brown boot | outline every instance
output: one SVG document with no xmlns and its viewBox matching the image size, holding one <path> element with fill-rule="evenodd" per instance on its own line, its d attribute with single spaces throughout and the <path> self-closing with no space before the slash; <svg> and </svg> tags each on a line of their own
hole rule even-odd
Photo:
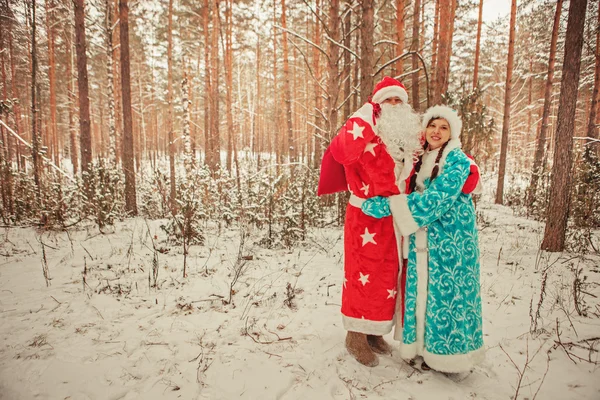
<svg viewBox="0 0 600 400">
<path fill-rule="evenodd" d="M 372 335 L 367 335 L 367 340 L 369 345 L 374 352 L 378 354 L 383 354 L 387 355 L 391 354 L 392 350 L 391 346 L 384 340 L 382 336 Z"/>
<path fill-rule="evenodd" d="M 356 332 L 348 331 L 346 339 L 346 347 L 349 353 L 360 363 L 366 366 L 373 367 L 378 365 L 379 361 L 377 357 L 371 348 L 368 343 L 366 334 Z"/>
</svg>

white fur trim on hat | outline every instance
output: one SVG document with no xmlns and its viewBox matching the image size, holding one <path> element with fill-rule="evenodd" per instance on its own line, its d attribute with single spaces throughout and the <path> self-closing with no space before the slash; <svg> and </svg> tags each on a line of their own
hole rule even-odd
<svg viewBox="0 0 600 400">
<path fill-rule="evenodd" d="M 372 100 L 374 103 L 378 103 L 380 104 L 387 99 L 394 97 L 399 97 L 404 103 L 408 103 L 408 95 L 405 89 L 401 87 L 396 85 L 391 85 L 393 86 L 388 86 L 383 88 L 379 90 L 373 95 Z"/>
<path fill-rule="evenodd" d="M 422 124 L 424 131 L 427 127 L 427 126 L 432 119 L 441 118 L 445 119 L 449 123 L 451 131 L 451 138 L 456 139 L 460 137 L 462 126 L 462 120 L 458 115 L 456 111 L 446 106 L 438 105 L 429 108 L 423 116 Z"/>
</svg>

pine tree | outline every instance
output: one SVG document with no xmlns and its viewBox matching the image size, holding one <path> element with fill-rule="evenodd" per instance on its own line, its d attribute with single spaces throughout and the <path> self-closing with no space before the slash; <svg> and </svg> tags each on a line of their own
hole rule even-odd
<svg viewBox="0 0 600 400">
<path fill-rule="evenodd" d="M 130 70 L 129 45 L 129 24 L 128 17 L 129 13 L 128 0 L 120 0 L 119 6 L 120 12 L 120 39 L 121 47 L 120 51 L 121 67 L 121 81 L 123 116 L 123 166 L 125 178 L 125 203 L 126 211 L 132 215 L 137 215 L 136 184 L 135 178 L 134 155 L 133 129 L 132 122 L 131 95 Z"/>
<path fill-rule="evenodd" d="M 91 122 L 90 118 L 89 99 L 89 91 L 87 65 L 85 25 L 85 19 L 84 0 L 75 0 L 74 4 L 75 8 L 75 25 L 76 43 L 77 65 L 79 97 L 79 113 L 80 135 L 81 167 L 83 172 L 87 171 L 92 160 Z"/>
<path fill-rule="evenodd" d="M 563 72 L 557 122 L 557 129 L 554 153 L 554 160 L 552 172 L 552 180 L 550 190 L 550 198 L 545 231 L 541 249 L 553 252 L 564 251 L 565 237 L 569 212 L 570 190 L 572 171 L 573 139 L 574 125 L 580 70 L 587 0 L 571 0 L 569 8 L 565 46 L 565 52 L 563 64 Z"/>
<path fill-rule="evenodd" d="M 511 100 L 512 78 L 514 54 L 515 29 L 516 23 L 517 0 L 512 0 L 511 7 L 511 13 L 509 41 L 508 57 L 505 88 L 504 103 L 504 112 L 502 132 L 501 147 L 496 195 L 495 204 L 503 204 L 505 174 L 506 168 L 506 163 L 508 147 L 508 141 L 510 125 L 510 112 Z"/>
</svg>

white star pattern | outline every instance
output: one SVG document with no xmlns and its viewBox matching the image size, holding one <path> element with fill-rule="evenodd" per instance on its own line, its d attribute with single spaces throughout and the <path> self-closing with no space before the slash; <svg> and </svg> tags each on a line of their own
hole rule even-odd
<svg viewBox="0 0 600 400">
<path fill-rule="evenodd" d="M 363 191 L 365 196 L 367 196 L 369 191 L 369 186 L 371 185 L 365 184 L 363 181 L 362 183 L 363 185 L 361 189 L 359 189 Z"/>
<path fill-rule="evenodd" d="M 397 293 L 398 292 L 394 289 L 389 290 L 389 289 L 387 290 L 389 294 L 387 298 L 387 299 L 394 298 L 395 298 L 395 297 Z"/>
<path fill-rule="evenodd" d="M 347 286 L 347 280 L 344 276 L 343 285 L 345 289 Z"/>
<path fill-rule="evenodd" d="M 377 145 L 378 147 L 378 143 L 368 143 L 365 148 L 364 153 L 370 152 L 373 156 L 375 156 L 375 152 L 374 149 Z"/>
<path fill-rule="evenodd" d="M 365 275 L 364 276 L 362 272 L 359 272 L 360 276 L 361 277 L 357 280 L 361 281 L 362 285 L 365 286 L 366 284 L 371 282 L 367 279 L 369 278 L 370 274 Z"/>
<path fill-rule="evenodd" d="M 376 245 L 377 244 L 375 240 L 374 239 L 374 235 L 375 237 L 376 233 L 370 233 L 368 230 L 368 228 L 365 228 L 365 233 L 361 235 L 363 241 L 362 242 L 362 246 L 364 246 L 368 243 L 372 243 Z"/>
<path fill-rule="evenodd" d="M 355 141 L 358 137 L 363 138 L 364 138 L 362 131 L 366 128 L 359 125 L 355 122 L 353 122 L 353 129 L 348 131 L 353 137 Z"/>
</svg>

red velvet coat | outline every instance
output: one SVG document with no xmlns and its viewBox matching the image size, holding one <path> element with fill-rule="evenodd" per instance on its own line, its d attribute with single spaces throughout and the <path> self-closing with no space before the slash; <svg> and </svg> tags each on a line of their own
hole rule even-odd
<svg viewBox="0 0 600 400">
<path fill-rule="evenodd" d="M 399 248 L 391 216 L 378 219 L 365 215 L 359 206 L 364 199 L 377 196 L 387 197 L 401 193 L 396 184 L 395 163 L 381 140 L 374 132 L 375 122 L 373 104 L 367 103 L 351 116 L 332 141 L 328 150 L 336 161 L 344 166 L 346 181 L 352 195 L 347 209 L 344 232 L 344 269 L 345 275 L 342 294 L 342 310 L 344 326 L 347 330 L 377 335 L 389 333 L 393 324 L 396 299 L 398 294 Z"/>
</svg>

